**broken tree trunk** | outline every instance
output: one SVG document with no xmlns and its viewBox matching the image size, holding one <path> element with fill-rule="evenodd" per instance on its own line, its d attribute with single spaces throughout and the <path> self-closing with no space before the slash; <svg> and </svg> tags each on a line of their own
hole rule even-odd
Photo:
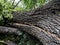
<svg viewBox="0 0 60 45">
<path fill-rule="evenodd" d="M 18 28 L 15 30 L 20 29 L 19 32 L 21 30 L 26 32 L 34 36 L 40 40 L 43 44 L 44 45 L 60 45 L 60 14 L 56 13 L 60 11 L 60 1 L 58 0 L 54 0 L 52 1 L 51 1 L 47 4 L 40 8 L 34 10 L 30 12 L 14 12 L 13 14 L 13 18 L 12 23 L 9 23 L 10 28 L 12 26 L 14 28 Z M 0 31 L 3 30 L 3 28 L 0 28 Z M 48 5 L 49 3 L 50 5 L 51 6 Z M 8 29 L 8 28 L 7 27 L 7 29 Z M 4 29 L 4 30 L 5 30 L 6 29 Z M 11 30 L 12 30 L 12 29 L 11 28 Z"/>
<path fill-rule="evenodd" d="M 38 39 L 42 39 L 42 43 L 44 41 L 45 43 L 43 43 L 44 45 L 60 45 L 60 15 L 57 12 L 60 12 L 60 1 L 59 0 L 54 0 L 45 5 L 42 8 L 39 8 L 28 13 L 28 12 L 21 13 L 19 12 L 18 13 L 16 12 L 16 13 L 13 13 L 15 15 L 13 16 L 13 20 L 14 22 L 22 23 L 27 25 L 32 25 L 42 29 L 42 32 L 39 31 L 38 30 L 36 31 L 35 29 L 32 28 L 32 32 L 31 32 L 28 30 L 26 28 L 27 28 L 28 26 L 26 28 L 25 27 L 23 29 L 26 29 L 26 30 L 23 30 L 23 31 L 27 31 L 30 34 L 36 36 Z M 21 24 L 20 27 L 19 27 L 19 25 L 13 25 L 14 27 L 20 28 L 21 27 Z M 34 35 L 34 33 L 32 33 L 33 32 L 36 31 L 35 33 L 35 35 Z M 49 4 L 51 5 L 49 6 Z M 43 35 L 41 36 L 41 34 Z M 52 35 L 50 36 L 50 34 Z M 49 40 L 47 41 L 47 40 Z M 23 27 L 23 26 L 22 26 Z M 30 29 L 30 28 L 29 28 Z M 40 29 L 39 30 L 40 30 Z M 38 31 L 38 32 L 37 32 Z M 45 32 L 44 32 L 45 31 Z M 36 36 L 37 35 L 37 36 Z M 39 35 L 39 36 L 38 35 Z M 51 41 L 52 40 L 52 41 Z"/>
</svg>

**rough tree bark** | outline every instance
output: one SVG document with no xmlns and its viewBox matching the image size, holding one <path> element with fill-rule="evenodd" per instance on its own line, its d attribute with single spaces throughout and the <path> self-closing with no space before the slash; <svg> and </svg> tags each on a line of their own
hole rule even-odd
<svg viewBox="0 0 60 45">
<path fill-rule="evenodd" d="M 31 11 L 31 12 L 15 12 L 13 13 L 13 19 L 11 23 L 9 23 L 9 25 L 10 27 L 17 28 L 16 30 L 19 31 L 21 30 L 21 31 L 24 31 L 36 37 L 38 39 L 43 43 L 43 45 L 60 45 L 60 14 L 57 13 L 57 12 L 60 12 L 60 0 L 53 0 L 51 1 L 47 4 L 41 7 L 41 8 L 37 8 L 37 9 Z M 0 30 L 2 33 L 3 31 L 1 31 L 1 30 L 3 30 L 3 27 L 1 28 L 1 26 L 0 26 Z M 17 29 L 20 29 L 20 30 L 17 30 Z M 4 29 L 5 31 L 6 29 Z M 13 31 L 12 32 L 13 33 Z M 5 28 L 6 28 L 6 27 Z M 8 28 L 7 28 L 8 29 Z M 12 30 L 12 29 L 11 29 Z M 15 33 L 15 32 L 14 33 Z"/>
</svg>

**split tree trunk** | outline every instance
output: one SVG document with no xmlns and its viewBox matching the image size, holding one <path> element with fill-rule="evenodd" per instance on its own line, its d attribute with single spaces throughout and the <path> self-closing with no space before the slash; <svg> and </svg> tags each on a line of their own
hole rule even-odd
<svg viewBox="0 0 60 45">
<path fill-rule="evenodd" d="M 12 20 L 12 23 L 9 23 L 10 27 L 12 26 L 13 28 L 18 28 L 15 30 L 20 31 L 21 30 L 21 31 L 24 31 L 34 36 L 38 39 L 43 43 L 43 45 L 60 45 L 60 14 L 56 13 L 60 11 L 60 1 L 59 0 L 54 0 L 49 2 L 50 2 L 42 7 L 31 11 L 31 12 L 15 12 L 13 13 L 13 20 Z M 3 30 L 4 27 L 1 28 L 1 26 L 0 26 L 0 30 L 2 33 L 3 31 L 1 31 L 1 30 Z M 15 33 L 17 32 L 11 31 Z M 17 30 L 17 29 L 20 29 L 20 30 Z M 5 31 L 6 29 L 4 29 Z M 9 27 L 7 28 L 8 29 Z M 12 29 L 9 29 L 12 30 Z M 50 4 L 48 5 L 48 4 Z M 49 5 L 51 5 L 49 6 Z M 5 28 L 6 28 L 6 27 Z M 17 34 L 18 34 L 18 33 Z"/>
</svg>

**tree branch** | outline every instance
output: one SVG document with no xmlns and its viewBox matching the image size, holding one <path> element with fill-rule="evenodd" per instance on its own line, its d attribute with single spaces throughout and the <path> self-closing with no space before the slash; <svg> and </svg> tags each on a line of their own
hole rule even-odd
<svg viewBox="0 0 60 45">
<path fill-rule="evenodd" d="M 28 25 L 15 23 L 11 24 L 10 22 L 10 25 L 21 30 L 22 31 L 24 31 L 34 36 L 38 39 L 45 45 L 50 45 L 50 43 L 53 43 L 51 45 L 55 45 L 53 44 L 58 45 L 60 44 L 60 42 L 59 44 L 60 38 L 58 36 L 53 33 L 50 32 L 42 29 L 38 27 L 32 25 Z M 49 41 L 49 42 L 48 43 L 48 41 Z"/>
<path fill-rule="evenodd" d="M 13 0 L 12 7 L 14 4 L 15 0 Z"/>
<path fill-rule="evenodd" d="M 18 2 L 13 8 L 17 7 L 20 2 L 19 0 Z"/>
<path fill-rule="evenodd" d="M 9 27 L 0 26 L 0 33 L 5 33 L 3 34 L 7 33 L 5 34 L 9 33 L 10 34 L 21 35 L 21 33 L 18 29 Z"/>
</svg>

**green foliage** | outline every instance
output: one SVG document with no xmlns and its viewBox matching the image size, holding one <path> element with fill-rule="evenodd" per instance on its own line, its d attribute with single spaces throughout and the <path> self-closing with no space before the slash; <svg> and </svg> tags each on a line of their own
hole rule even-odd
<svg viewBox="0 0 60 45">
<path fill-rule="evenodd" d="M 25 9 L 21 7 L 17 7 L 13 10 L 16 11 L 24 11 Z"/>
<path fill-rule="evenodd" d="M 47 1 L 45 0 L 37 0 L 38 5 L 37 3 L 38 6 L 42 6 L 42 4 L 43 4 Z"/>
<path fill-rule="evenodd" d="M 28 33 L 24 33 L 20 32 L 22 34 L 20 36 L 9 34 L 1 34 L 0 32 L 0 45 L 3 45 L 1 41 L 5 41 L 4 42 L 8 40 L 11 41 L 12 41 L 18 44 L 19 45 L 43 45 L 38 41 L 32 39 L 34 38 L 32 38 L 28 35 L 26 34 Z"/>
<path fill-rule="evenodd" d="M 22 0 L 24 6 L 26 7 L 24 8 L 28 10 L 33 9 L 37 7 L 41 6 L 47 1 L 45 0 Z"/>
<path fill-rule="evenodd" d="M 12 6 L 10 2 L 6 2 L 6 0 L 0 0 L 0 25 L 4 25 L 5 21 L 6 23 L 13 18 L 12 13 L 11 15 L 12 10 Z M 2 2 L 1 3 L 1 1 L 2 1 Z"/>
<path fill-rule="evenodd" d="M 30 9 L 34 8 L 35 4 L 36 6 L 37 0 L 22 0 L 24 3 L 26 7 L 26 9 Z"/>
<path fill-rule="evenodd" d="M 19 37 L 21 37 L 19 42 L 18 45 L 41 45 L 43 44 L 38 41 L 33 39 L 35 38 L 31 37 L 30 38 L 30 34 L 29 36 L 28 34 L 23 32 L 21 36 Z"/>
</svg>

